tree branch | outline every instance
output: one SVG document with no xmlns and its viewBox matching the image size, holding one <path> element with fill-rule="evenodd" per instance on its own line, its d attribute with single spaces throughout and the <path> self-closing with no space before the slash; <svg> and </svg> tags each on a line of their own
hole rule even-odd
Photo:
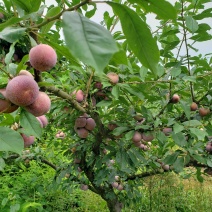
<svg viewBox="0 0 212 212">
<path fill-rule="evenodd" d="M 53 86 L 49 86 L 51 87 L 45 87 L 45 89 L 51 93 L 55 94 L 57 96 L 67 100 L 75 109 L 84 113 L 87 111 L 75 100 L 74 100 L 72 96 L 65 92 Z"/>
<path fill-rule="evenodd" d="M 40 24 L 39 24 L 35 26 L 32 27 L 36 29 L 40 28 L 45 25 L 52 21 L 54 21 L 60 18 L 63 13 L 67 11 L 74 11 L 81 7 L 82 6 L 89 3 L 91 1 L 89 0 L 85 0 L 83 1 L 78 4 L 74 5 L 74 6 L 67 9 L 64 8 L 60 13 L 52 17 L 48 18 Z"/>
</svg>

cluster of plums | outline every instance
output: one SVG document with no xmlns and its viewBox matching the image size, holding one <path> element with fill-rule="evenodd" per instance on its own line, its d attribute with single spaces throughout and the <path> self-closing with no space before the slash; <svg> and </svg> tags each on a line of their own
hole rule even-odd
<svg viewBox="0 0 212 212">
<path fill-rule="evenodd" d="M 87 137 L 91 131 L 95 128 L 96 124 L 94 119 L 90 117 L 86 114 L 82 114 L 84 115 L 78 117 L 75 121 L 75 125 L 74 128 L 77 134 L 80 138 L 87 138 Z"/>
<path fill-rule="evenodd" d="M 18 75 L 10 79 L 6 87 L 0 90 L 0 113 L 10 113 L 16 111 L 20 107 L 24 108 L 27 111 L 34 115 L 40 123 L 41 127 L 45 127 L 47 125 L 48 121 L 44 114 L 48 112 L 51 106 L 51 101 L 49 97 L 46 93 L 39 90 L 39 87 L 32 74 L 26 70 L 21 70 Z M 57 57 L 56 53 L 54 49 L 48 45 L 44 44 L 39 44 L 31 49 L 29 53 L 29 61 L 32 67 L 39 71 L 47 71 L 54 67 L 57 61 Z M 28 136 L 22 133 L 23 138 L 25 147 L 30 146 L 35 140 L 34 136 Z"/>
</svg>

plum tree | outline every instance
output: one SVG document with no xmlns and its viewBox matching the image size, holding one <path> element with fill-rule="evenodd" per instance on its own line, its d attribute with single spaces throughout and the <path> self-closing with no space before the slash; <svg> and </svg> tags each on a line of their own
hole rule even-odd
<svg viewBox="0 0 212 212">
<path fill-rule="evenodd" d="M 29 53 L 29 60 L 32 67 L 40 71 L 47 71 L 53 68 L 55 65 L 57 61 L 57 55 L 55 51 L 51 46 L 44 44 L 39 44 L 31 49 Z"/>
<path fill-rule="evenodd" d="M 50 109 L 51 105 L 51 101 L 48 95 L 44 92 L 39 92 L 38 96 L 37 97 L 33 103 L 25 107 L 26 110 L 35 116 L 41 116 L 47 113 Z"/>
<path fill-rule="evenodd" d="M 39 94 L 39 88 L 37 83 L 29 76 L 24 75 L 20 75 L 15 77 L 9 81 L 6 87 L 6 97 L 14 104 L 20 106 L 26 106 L 32 104 L 38 96 Z"/>
</svg>

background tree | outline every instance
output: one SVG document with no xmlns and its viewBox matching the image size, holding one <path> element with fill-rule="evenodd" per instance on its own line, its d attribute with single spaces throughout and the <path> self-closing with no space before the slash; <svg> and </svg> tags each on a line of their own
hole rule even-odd
<svg viewBox="0 0 212 212">
<path fill-rule="evenodd" d="M 140 179 L 149 176 L 162 173 L 164 171 L 182 172 L 185 167 L 192 166 L 196 168 L 196 176 L 199 181 L 203 181 L 202 174 L 211 174 L 212 160 L 212 153 L 211 91 L 211 54 L 203 55 L 195 48 L 195 43 L 211 40 L 210 27 L 205 21 L 211 14 L 212 9 L 205 6 L 211 0 L 176 1 L 174 5 L 164 0 L 157 1 L 149 0 L 144 1 L 134 0 L 120 2 L 116 1 L 56 1 L 59 5 L 47 7 L 45 1 L 3 0 L 0 10 L 1 14 L 0 34 L 1 42 L 1 100 L 1 123 L 0 132 L 1 170 L 6 163 L 27 153 L 22 149 L 30 146 L 30 150 L 24 158 L 40 161 L 55 169 L 55 186 L 63 181 L 66 175 L 67 186 L 78 184 L 83 190 L 89 189 L 102 197 L 106 201 L 110 211 L 121 211 L 122 207 L 141 198 L 137 187 L 142 185 Z M 96 4 L 107 4 L 114 10 L 112 15 L 105 11 L 102 26 L 90 20 L 97 10 Z M 145 19 L 149 13 L 155 13 L 159 24 L 157 30 L 152 32 Z M 54 158 L 54 150 L 66 157 L 66 161 L 58 161 Z M 121 22 L 122 31 L 116 31 L 115 26 Z M 196 56 L 191 56 L 190 50 L 197 51 Z"/>
</svg>

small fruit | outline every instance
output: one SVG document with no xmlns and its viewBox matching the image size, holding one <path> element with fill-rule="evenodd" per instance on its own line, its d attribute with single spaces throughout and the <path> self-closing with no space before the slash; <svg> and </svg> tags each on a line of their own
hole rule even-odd
<svg viewBox="0 0 212 212">
<path fill-rule="evenodd" d="M 85 191 L 88 190 L 88 185 L 82 184 L 80 187 L 80 189 Z"/>
<path fill-rule="evenodd" d="M 46 116 L 44 115 L 36 117 L 39 119 L 40 119 L 41 123 L 42 121 L 43 127 L 46 127 L 48 124 L 48 120 Z"/>
<path fill-rule="evenodd" d="M 37 70 L 42 71 L 47 71 L 51 69 L 56 65 L 57 59 L 57 55 L 55 51 L 51 46 L 44 44 L 39 44 L 31 49 L 29 53 L 29 59 L 31 66 Z"/>
<path fill-rule="evenodd" d="M 142 138 L 142 134 L 140 132 L 136 131 L 135 132 L 133 136 L 132 141 L 135 143 L 140 142 Z"/>
<path fill-rule="evenodd" d="M 166 136 L 169 136 L 171 134 L 172 130 L 172 128 L 165 128 L 164 127 L 163 132 Z"/>
<path fill-rule="evenodd" d="M 113 188 L 117 188 L 119 184 L 117 183 L 119 182 L 114 182 L 111 184 Z"/>
<path fill-rule="evenodd" d="M 169 165 L 162 165 L 162 169 L 163 167 L 164 171 L 167 171 L 171 168 L 170 167 Z"/>
<path fill-rule="evenodd" d="M 178 103 L 180 99 L 179 95 L 178 94 L 174 94 L 171 99 L 170 102 L 176 104 L 174 103 Z"/>
<path fill-rule="evenodd" d="M 210 153 L 212 152 L 212 142 L 208 142 L 206 146 L 206 151 Z"/>
<path fill-rule="evenodd" d="M 33 76 L 29 71 L 25 70 L 21 70 L 18 75 L 25 75 L 31 77 L 34 81 L 34 77 Z"/>
<path fill-rule="evenodd" d="M 33 103 L 25 107 L 26 110 L 35 116 L 41 116 L 47 113 L 50 109 L 51 105 L 51 101 L 48 95 L 44 92 L 39 92 L 39 95 L 38 96 Z"/>
<path fill-rule="evenodd" d="M 75 97 L 77 102 L 79 102 L 79 103 L 83 101 L 84 99 L 84 94 L 82 90 L 78 90 L 77 92 L 75 89 L 74 93 L 73 91 L 71 95 Z"/>
<path fill-rule="evenodd" d="M 139 122 L 143 120 L 143 116 L 141 114 L 137 114 L 133 117 L 136 121 L 140 121 Z"/>
<path fill-rule="evenodd" d="M 41 128 L 43 128 L 43 122 L 38 118 L 40 117 L 36 117 L 36 118 L 40 124 Z"/>
<path fill-rule="evenodd" d="M 87 138 L 88 137 L 89 131 L 87 129 L 83 128 L 78 128 L 76 131 L 79 137 L 82 138 Z"/>
<path fill-rule="evenodd" d="M 112 84 L 117 84 L 119 80 L 119 78 L 118 74 L 114 73 L 115 72 L 111 72 L 107 74 L 107 76 Z"/>
<path fill-rule="evenodd" d="M 111 131 L 112 131 L 119 126 L 116 125 L 118 124 L 113 123 L 109 123 L 108 125 L 108 129 Z"/>
<path fill-rule="evenodd" d="M 78 117 L 75 121 L 75 126 L 78 128 L 85 127 L 85 126 L 87 122 L 85 117 L 79 116 L 81 117 Z"/>
<path fill-rule="evenodd" d="M 207 108 L 200 108 L 199 111 L 200 116 L 203 117 L 209 114 L 210 112 L 211 111 Z"/>
<path fill-rule="evenodd" d="M 100 82 L 95 82 L 94 87 L 94 88 L 98 88 L 96 89 L 101 90 L 103 86 L 104 85 Z"/>
<path fill-rule="evenodd" d="M 116 175 L 114 178 L 117 182 L 118 181 L 120 180 L 120 177 Z"/>
<path fill-rule="evenodd" d="M 91 131 L 95 128 L 96 124 L 93 118 L 87 118 L 85 128 L 90 131 Z"/>
<path fill-rule="evenodd" d="M 6 98 L 6 89 L 4 88 L 5 89 L 0 89 L 0 94 L 2 95 L 2 99 L 0 96 L 0 113 L 11 113 L 18 109 L 19 106 L 13 104 L 8 100 Z"/>
<path fill-rule="evenodd" d="M 143 140 L 149 142 L 147 141 L 152 141 L 154 138 L 153 134 L 148 133 L 144 133 L 143 132 L 142 137 Z"/>
<path fill-rule="evenodd" d="M 192 111 L 196 111 L 198 109 L 198 105 L 194 102 L 192 102 L 190 106 L 190 110 Z"/>
<path fill-rule="evenodd" d="M 123 185 L 119 184 L 117 188 L 117 190 L 122 191 L 124 189 Z"/>
<path fill-rule="evenodd" d="M 21 134 L 22 137 L 24 141 L 24 146 L 25 148 L 30 146 L 34 143 L 35 139 L 35 137 L 33 136 L 28 136 L 24 134 Z"/>
<path fill-rule="evenodd" d="M 27 106 L 33 103 L 38 96 L 39 94 L 39 88 L 37 82 L 29 76 L 23 75 L 22 75 L 14 77 L 12 80 L 10 80 L 6 88 L 6 97 L 14 104 L 20 106 Z"/>
</svg>

